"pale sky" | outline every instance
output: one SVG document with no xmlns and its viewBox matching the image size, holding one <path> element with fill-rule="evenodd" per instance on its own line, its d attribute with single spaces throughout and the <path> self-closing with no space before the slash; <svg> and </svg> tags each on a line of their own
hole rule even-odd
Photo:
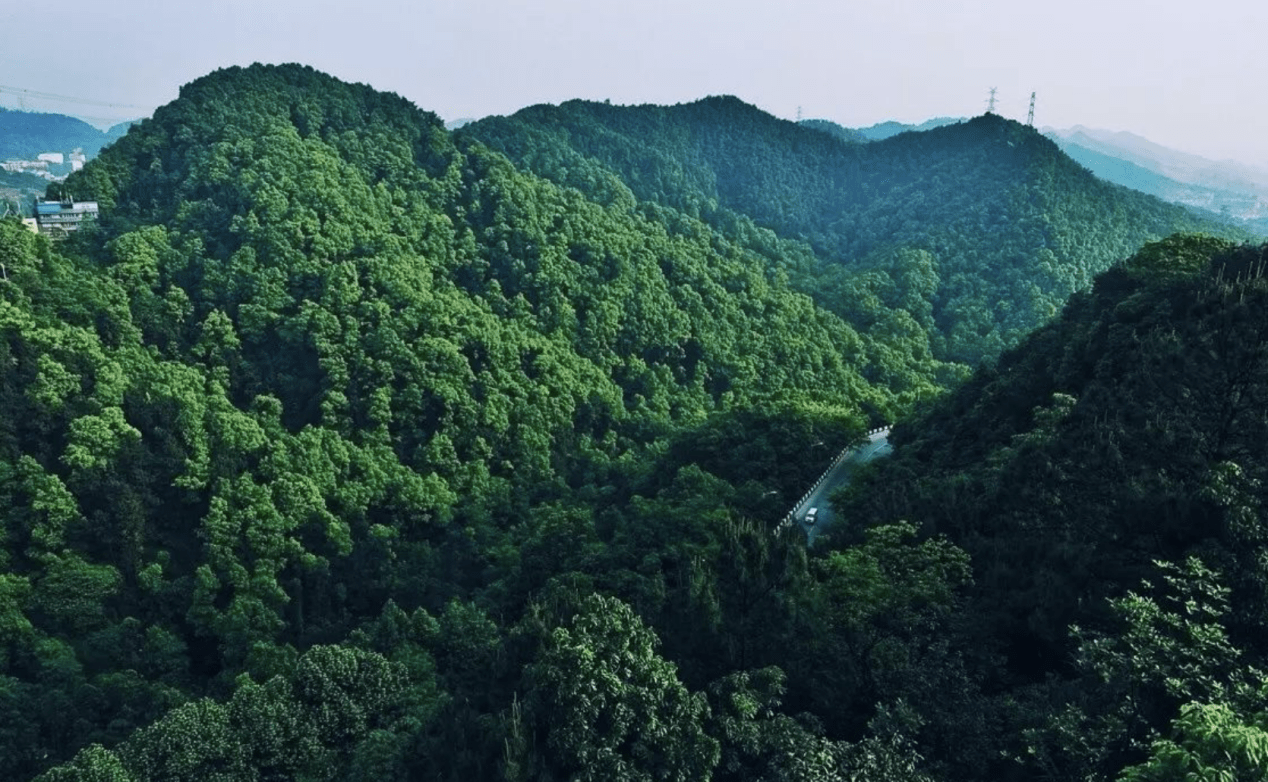
<svg viewBox="0 0 1268 782">
<path fill-rule="evenodd" d="M 1264 50 L 1268 3 L 1258 0 L 1155 1 L 1089 0 L 1037 3 L 1020 0 L 525 0 L 229 0 L 193 4 L 170 0 L 113 0 L 69 5 L 50 17 L 34 4 L 0 1 L 0 105 L 79 115 L 102 121 L 135 116 L 176 97 L 179 86 L 222 66 L 299 61 L 338 77 L 398 93 L 447 120 L 513 112 L 527 105 L 579 98 L 628 103 L 674 104 L 714 94 L 732 94 L 783 118 L 818 117 L 856 128 L 889 119 L 915 123 L 934 116 L 971 116 L 982 112 L 991 86 L 999 88 L 998 114 L 1024 121 L 1031 91 L 1037 92 L 1036 126 L 1080 125 L 1133 132 L 1182 151 L 1268 166 L 1268 104 L 1262 99 L 1268 68 Z M 67 103 L 14 94 L 12 87 L 113 104 Z"/>
</svg>

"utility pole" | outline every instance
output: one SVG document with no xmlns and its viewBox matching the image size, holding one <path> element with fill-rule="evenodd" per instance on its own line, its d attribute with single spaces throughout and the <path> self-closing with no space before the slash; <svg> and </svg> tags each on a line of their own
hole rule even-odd
<svg viewBox="0 0 1268 782">
<path fill-rule="evenodd" d="M 989 96 L 987 114 L 993 114 L 995 110 L 997 88 L 991 87 Z"/>
<path fill-rule="evenodd" d="M 1034 113 L 1035 109 L 1036 93 L 1032 91 L 1030 98 L 1028 117 L 1026 124 L 1032 128 L 1034 125 Z"/>
</svg>

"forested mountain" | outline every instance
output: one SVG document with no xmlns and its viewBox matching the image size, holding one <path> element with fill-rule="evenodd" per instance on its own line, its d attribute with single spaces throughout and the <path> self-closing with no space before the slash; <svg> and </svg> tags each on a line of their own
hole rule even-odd
<svg viewBox="0 0 1268 782">
<path fill-rule="evenodd" d="M 966 118 L 937 117 L 918 124 L 909 124 L 892 121 L 887 121 L 854 130 L 868 140 L 877 141 L 886 139 L 907 132 L 921 132 L 948 125 L 956 124 L 965 121 Z"/>
<path fill-rule="evenodd" d="M 667 778 L 698 779 L 717 764 L 781 764 L 774 741 L 823 748 L 832 763 L 865 765 L 871 756 L 773 708 L 798 679 L 769 668 L 795 628 L 787 587 L 808 573 L 803 543 L 770 537 L 768 528 L 844 444 L 935 387 L 919 365 L 863 339 L 847 324 L 790 289 L 781 270 L 696 220 L 625 197 L 604 205 L 525 173 L 401 99 L 293 66 L 221 70 L 196 82 L 65 184 L 102 204 L 101 224 L 55 246 L 11 221 L 0 222 L 0 362 L 0 501 L 4 506 L 0 618 L 0 779 L 25 779 L 95 743 L 46 779 L 204 779 L 216 769 L 232 778 L 543 778 L 610 763 Z M 617 673 L 635 678 L 601 705 L 579 702 L 576 688 Z M 605 716 L 600 736 L 558 723 L 561 714 L 589 726 L 595 707 Z M 601 656 L 615 673 L 573 657 L 579 648 Z M 756 724 L 779 729 L 754 744 Z"/>
<path fill-rule="evenodd" d="M 819 249 L 701 196 L 735 199 L 757 186 L 703 155 L 756 155 L 776 197 L 797 192 L 778 164 L 850 158 L 830 136 L 772 120 L 771 133 L 698 145 L 681 125 L 648 123 L 646 180 L 627 180 L 532 125 L 501 124 L 518 164 L 405 100 L 293 65 L 222 69 L 193 83 L 65 184 L 101 203 L 101 222 L 58 244 L 0 221 L 0 780 L 387 780 L 827 782 L 1106 778 L 1167 780 L 1194 737 L 1220 739 L 1253 772 L 1262 724 L 1256 677 L 1262 594 L 1255 594 L 1262 463 L 1263 254 L 1205 236 L 1152 244 L 1073 301 L 1061 318 L 950 396 L 940 393 L 964 371 L 933 356 L 934 303 L 956 261 L 903 241 L 841 262 L 835 313 L 793 287 L 830 274 Z M 915 408 L 925 411 L 896 435 L 900 455 L 847 500 L 856 527 L 826 550 L 771 528 L 841 448 Z M 986 117 L 975 136 L 938 142 L 967 159 L 1038 155 L 1052 145 L 1016 125 Z M 863 146 L 908 149 L 886 171 L 912 173 L 939 157 L 911 135 Z M 596 123 L 589 129 L 618 155 L 629 139 Z M 985 192 L 1016 193 L 1001 173 L 975 180 Z M 1176 750 L 1144 746 L 1175 720 Z M 695 111 L 750 113 L 736 101 L 710 100 Z M 640 189 L 675 178 L 693 186 L 644 197 Z M 1148 448 L 1140 469 L 1113 461 L 1132 447 Z M 1128 227 L 1156 219 L 1121 211 L 1104 219 Z M 1011 237 L 1004 219 L 961 227 Z M 683 155 L 656 152 L 680 127 Z M 1174 559 L 1155 579 L 1149 558 Z"/>
<path fill-rule="evenodd" d="M 0 160 L 11 158 L 30 159 L 43 152 L 68 152 L 81 147 L 87 156 L 96 155 L 103 147 L 125 134 L 131 123 L 120 123 L 103 132 L 81 120 L 66 115 L 18 111 L 10 109 L 0 108 Z"/>
<path fill-rule="evenodd" d="M 1180 230 L 1202 230 L 1233 236 L 1234 229 L 1186 210 L 1099 180 L 1031 128 L 993 115 L 868 144 L 849 144 L 818 131 L 777 119 L 732 97 L 716 97 L 685 105 L 621 107 L 578 101 L 526 109 L 509 118 L 489 118 L 462 128 L 459 135 L 474 137 L 540 175 L 608 200 L 614 176 L 640 199 L 656 202 L 707 222 L 722 234 L 743 236 L 754 251 L 789 262 L 795 285 L 866 332 L 874 316 L 858 310 L 879 286 L 888 290 L 890 309 L 899 298 L 911 303 L 902 307 L 929 335 L 934 358 L 971 364 L 994 356 L 1053 315 L 1073 291 L 1087 286 L 1094 275 L 1147 242 Z"/>
<path fill-rule="evenodd" d="M 822 132 L 849 143 L 866 143 L 872 140 L 857 130 L 845 127 L 831 121 L 822 119 L 799 119 L 798 126 Z"/>
<path fill-rule="evenodd" d="M 1098 278 L 1092 291 L 1075 295 L 1061 316 L 932 409 L 893 430 L 896 456 L 851 487 L 841 510 L 864 525 L 918 519 L 924 535 L 946 536 L 974 562 L 966 612 L 980 657 L 998 660 L 992 709 L 1008 722 L 1020 757 L 1029 754 L 1035 778 L 1149 780 L 1265 778 L 1268 722 L 1268 531 L 1263 510 L 1268 496 L 1268 247 L 1237 247 L 1207 238 L 1176 237 L 1151 246 Z"/>
<path fill-rule="evenodd" d="M 1158 197 L 1166 201 L 1194 207 L 1219 214 L 1226 219 L 1242 222 L 1249 230 L 1268 234 L 1268 173 L 1230 161 L 1217 162 L 1169 149 L 1132 134 L 1100 131 L 1077 126 L 1066 130 L 1045 130 L 1045 135 L 1051 138 L 1069 155 L 1099 177 Z"/>
</svg>

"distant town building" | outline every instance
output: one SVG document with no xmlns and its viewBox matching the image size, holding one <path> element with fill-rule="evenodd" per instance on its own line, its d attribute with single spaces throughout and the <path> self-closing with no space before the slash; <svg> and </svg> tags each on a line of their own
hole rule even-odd
<svg viewBox="0 0 1268 782">
<path fill-rule="evenodd" d="M 47 172 L 49 164 L 47 161 L 8 160 L 3 163 L 0 163 L 0 167 L 7 171 L 18 173 L 24 172 L 33 173 L 41 171 Z"/>
<path fill-rule="evenodd" d="M 96 222 L 99 212 L 98 203 L 94 201 L 41 201 L 36 203 L 35 216 L 41 234 L 56 235 L 77 230 L 86 223 Z"/>
<path fill-rule="evenodd" d="M 39 229 L 37 220 L 33 217 L 26 218 L 22 218 L 22 222 L 31 232 L 38 233 Z"/>
<path fill-rule="evenodd" d="M 64 154 L 60 152 L 46 152 L 38 154 L 37 160 L 57 165 L 63 165 L 65 162 Z"/>
<path fill-rule="evenodd" d="M 87 161 L 87 157 L 82 151 L 82 149 L 75 149 L 69 156 L 69 161 L 73 171 L 81 170 Z"/>
</svg>

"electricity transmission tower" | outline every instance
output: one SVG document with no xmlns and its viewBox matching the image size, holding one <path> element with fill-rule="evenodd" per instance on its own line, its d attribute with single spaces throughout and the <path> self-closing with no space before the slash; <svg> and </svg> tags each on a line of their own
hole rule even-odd
<svg viewBox="0 0 1268 782">
<path fill-rule="evenodd" d="M 1032 91 L 1030 98 L 1030 101 L 1028 114 L 1027 125 L 1033 127 L 1034 121 L 1034 116 L 1036 93 Z"/>
<path fill-rule="evenodd" d="M 997 88 L 993 87 L 990 90 L 987 113 L 989 114 L 993 114 L 995 110 Z"/>
</svg>

